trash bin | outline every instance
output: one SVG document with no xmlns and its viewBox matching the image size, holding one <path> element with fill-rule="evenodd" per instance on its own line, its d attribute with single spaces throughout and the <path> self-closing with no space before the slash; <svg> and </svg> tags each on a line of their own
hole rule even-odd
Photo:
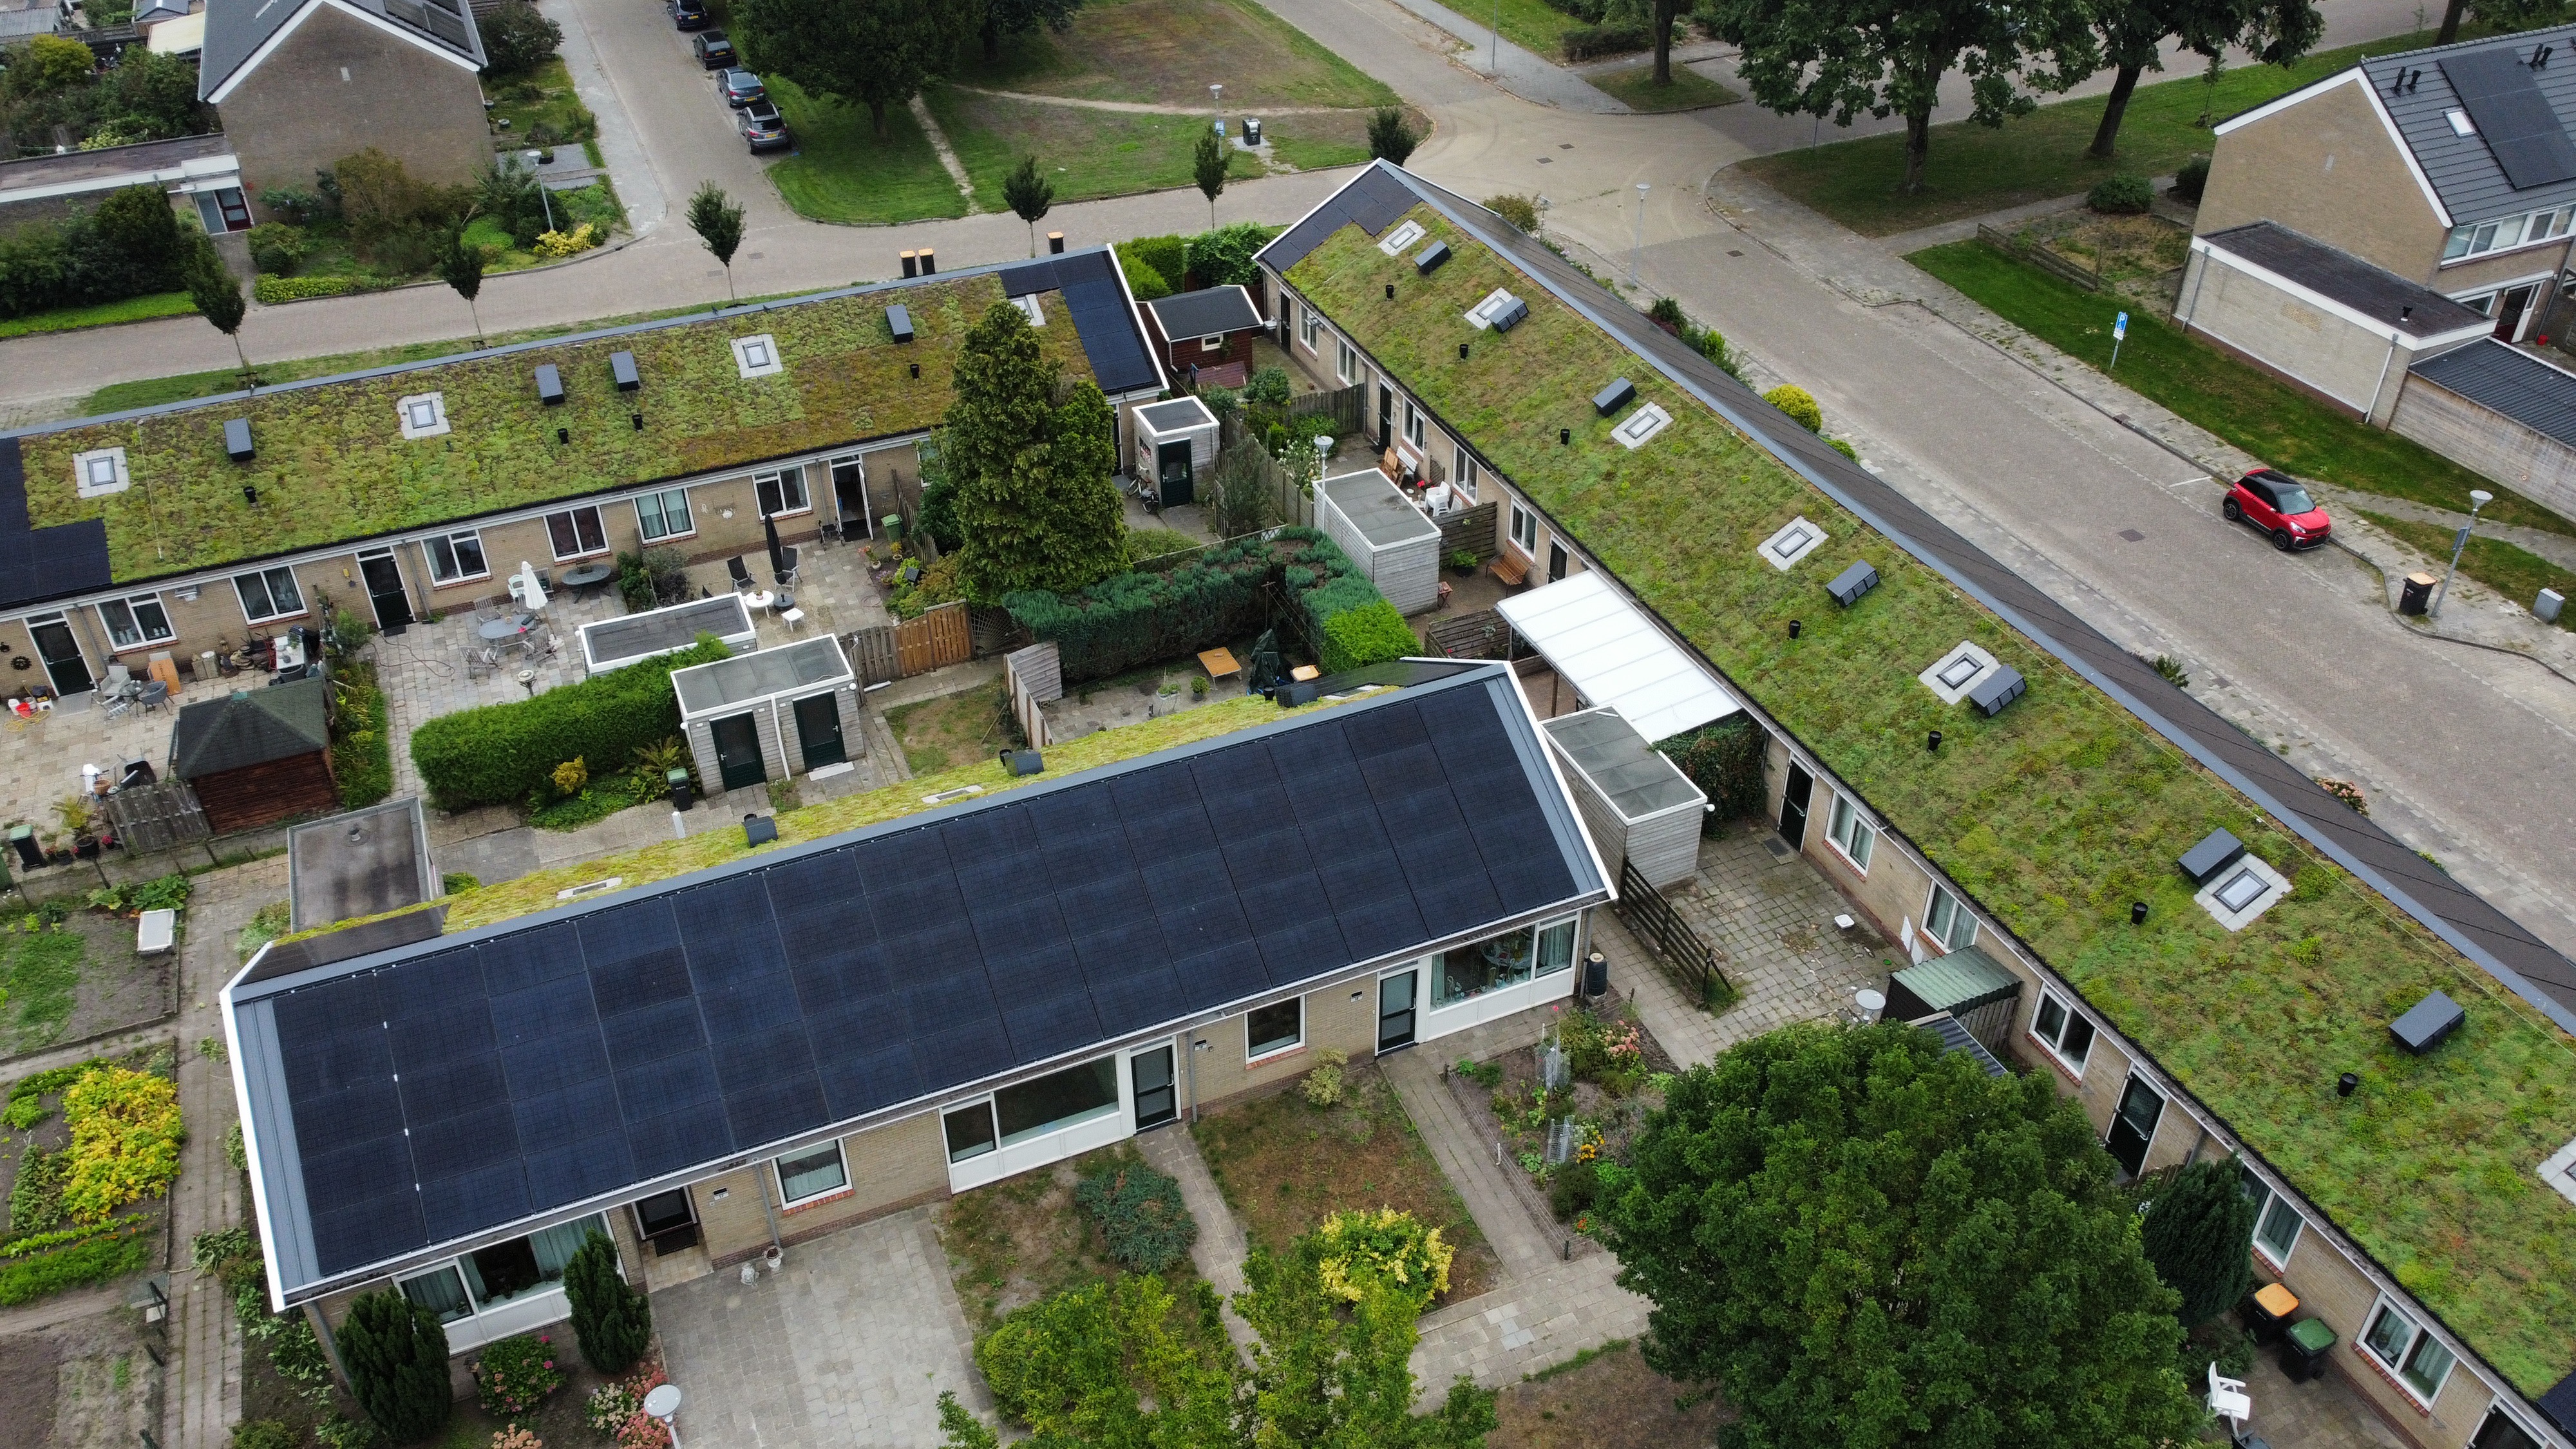
<svg viewBox="0 0 2576 1449">
<path fill-rule="evenodd" d="M 2431 574 L 2419 572 L 2404 577 L 2398 611 L 2404 615 L 2420 616 L 2426 614 L 2431 594 L 2437 582 Z"/>
<path fill-rule="evenodd" d="M 2337 1340 L 2335 1333 L 2319 1319 L 2311 1317 L 2289 1325 L 2283 1338 L 2279 1361 L 2284 1374 L 2293 1382 L 2306 1382 L 2316 1378 L 2323 1372 L 2326 1361 Z"/>
<path fill-rule="evenodd" d="M 1606 957 L 1602 952 L 1593 951 L 1586 957 L 1583 991 L 1586 996 L 1597 997 L 1605 992 L 1608 986 Z"/>
<path fill-rule="evenodd" d="M 1243 123 L 1243 141 L 1246 146 L 1257 148 L 1262 144 L 1262 121 L 1256 117 L 1246 117 Z"/>
<path fill-rule="evenodd" d="M 693 796 L 689 771 L 684 768 L 672 768 L 665 773 L 672 807 L 675 811 L 687 811 L 693 807 Z"/>
<path fill-rule="evenodd" d="M 2298 1307 L 2298 1299 L 2280 1283 L 2271 1283 L 2260 1288 L 2242 1305 L 2241 1318 L 2257 1345 L 2273 1343 L 2278 1340 Z"/>
</svg>

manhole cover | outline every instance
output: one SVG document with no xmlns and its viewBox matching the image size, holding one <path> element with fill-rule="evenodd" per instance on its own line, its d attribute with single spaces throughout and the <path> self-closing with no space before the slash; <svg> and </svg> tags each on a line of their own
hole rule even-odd
<svg viewBox="0 0 2576 1449">
<path fill-rule="evenodd" d="M 1538 164 L 1552 164 L 1553 158 L 1542 156 L 1536 159 Z"/>
<path fill-rule="evenodd" d="M 1570 150 L 1575 148 L 1573 143 L 1559 143 L 1558 149 L 1563 150 Z"/>
<path fill-rule="evenodd" d="M 2144 540 L 2145 536 L 2141 531 L 2134 529 L 2124 529 L 2119 531 L 2117 536 L 2129 542 L 2139 542 Z"/>
</svg>

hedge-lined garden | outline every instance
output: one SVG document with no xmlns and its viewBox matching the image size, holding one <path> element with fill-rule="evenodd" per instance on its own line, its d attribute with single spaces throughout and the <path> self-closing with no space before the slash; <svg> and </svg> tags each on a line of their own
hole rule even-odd
<svg viewBox="0 0 2576 1449">
<path fill-rule="evenodd" d="M 1289 527 L 1265 538 L 1247 538 L 1209 550 L 1188 564 L 1168 571 L 1120 573 L 1071 595 L 1025 590 L 1002 600 L 1015 621 L 1039 640 L 1057 643 L 1064 679 L 1073 682 L 1110 677 L 1149 663 L 1175 659 L 1258 633 L 1267 625 L 1265 587 L 1274 574 L 1295 599 L 1318 663 L 1328 674 L 1417 653 L 1417 641 L 1398 613 L 1325 535 L 1311 528 Z"/>
<path fill-rule="evenodd" d="M 603 771 L 669 739 L 679 731 L 679 711 L 670 671 L 728 658 L 731 650 L 710 635 L 702 635 L 691 648 L 554 689 L 525 700 L 470 709 L 430 719 L 414 730 L 409 748 L 433 801 L 444 810 L 491 804 L 546 804 L 558 797 L 556 770 L 571 760 L 598 762 Z"/>
</svg>

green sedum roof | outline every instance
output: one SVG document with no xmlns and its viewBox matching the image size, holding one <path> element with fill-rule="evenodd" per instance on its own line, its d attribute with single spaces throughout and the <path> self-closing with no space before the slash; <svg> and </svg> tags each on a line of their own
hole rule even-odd
<svg viewBox="0 0 2576 1449">
<path fill-rule="evenodd" d="M 103 517 L 114 581 L 131 582 L 364 538 L 927 428 L 948 406 L 953 361 L 968 327 L 1005 294 L 1000 277 L 985 273 L 575 340 L 553 341 L 23 436 L 30 521 L 37 528 Z M 131 487 L 96 499 L 79 498 L 74 481 L 74 455 L 115 445 L 125 448 Z M 397 417 L 398 398 L 440 392 L 451 432 L 406 442 Z M 1070 320 L 1037 331 L 1047 358 L 1076 377 L 1092 376 Z M 730 340 L 765 333 L 774 338 L 783 373 L 741 378 Z M 248 417 L 257 458 L 238 465 L 224 451 L 223 422 Z M 568 399 L 558 407 L 539 404 L 532 370 L 550 362 L 559 368 Z M 638 392 L 614 390 L 609 355 L 633 351 L 643 379 Z M 896 302 L 910 310 L 916 340 L 896 344 L 883 315 Z M 257 485 L 260 503 L 245 500 L 243 484 Z"/>
<path fill-rule="evenodd" d="M 1858 518 L 1431 207 L 1408 213 L 1455 256 L 1427 278 L 1347 224 L 1289 269 L 1287 279 L 1875 808 L 2527 1395 L 2536 1398 L 2576 1364 L 2576 1207 L 2537 1179 L 2534 1168 L 2576 1133 L 2576 1043 L 2389 902 L 2349 877 L 2111 699 Z M 2244 931 L 2230 935 L 2199 908 L 2173 861 L 2211 828 L 2224 826 L 2295 882 L 2296 889 Z M 2028 694 L 1994 718 L 1940 703 L 1914 676 L 1963 639 L 1975 641 L 2029 679 Z M 2437 987 L 2467 1006 L 2467 1025 L 2431 1057 L 2404 1056 L 2386 1033 L 2392 1018 Z M 1636 452 L 1619 446 L 1588 400 L 1622 375 L 1676 420 Z M 1786 574 L 1756 556 L 1762 541 L 1801 514 L 1831 538 Z M 1461 314 L 1497 287 L 1524 299 L 1531 315 L 1504 337 L 1474 330 Z M 1874 563 L 1883 581 L 1849 611 L 1835 607 L 1821 586 L 1856 558 Z M 2365 1080 L 2350 1100 L 2335 1096 L 2336 1077 L 2349 1069 Z M 2151 902 L 2147 924 L 2129 926 L 2130 900 Z M 1922 744 L 1934 726 L 1946 737 L 1937 755 Z"/>
</svg>

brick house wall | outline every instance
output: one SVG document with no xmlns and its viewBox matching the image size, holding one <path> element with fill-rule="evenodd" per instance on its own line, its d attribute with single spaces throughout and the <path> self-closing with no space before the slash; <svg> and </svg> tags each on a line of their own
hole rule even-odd
<svg viewBox="0 0 2576 1449">
<path fill-rule="evenodd" d="M 372 145 L 401 161 L 413 178 L 442 185 L 469 185 L 494 155 L 478 79 L 472 70 L 338 10 L 318 7 L 263 61 L 240 78 L 218 107 L 225 131 L 235 144 L 248 194 L 257 206 L 262 192 L 275 186 L 311 189 L 316 172 Z"/>
</svg>

